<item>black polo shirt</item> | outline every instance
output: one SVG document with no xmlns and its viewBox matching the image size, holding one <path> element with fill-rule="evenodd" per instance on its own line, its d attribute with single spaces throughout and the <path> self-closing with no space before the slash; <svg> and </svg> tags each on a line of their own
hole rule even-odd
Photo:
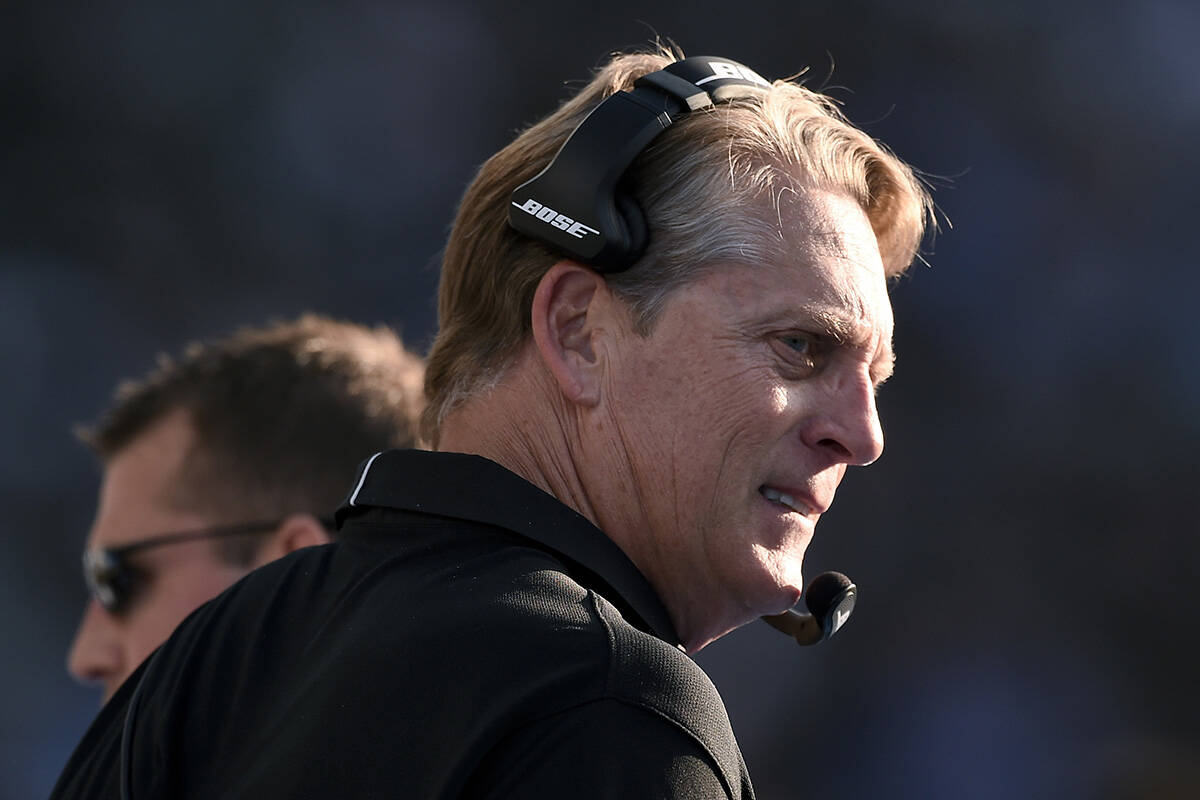
<svg viewBox="0 0 1200 800">
<path fill-rule="evenodd" d="M 706 675 L 680 649 L 670 619 L 651 587 L 618 547 L 586 519 L 529 483 L 486 459 L 460 454 L 389 450 L 368 460 L 339 516 L 340 534 L 336 544 L 301 550 L 254 572 L 190 616 L 104 708 L 69 761 L 52 796 L 56 798 L 525 798 L 753 797 L 751 786 L 721 701 Z"/>
</svg>

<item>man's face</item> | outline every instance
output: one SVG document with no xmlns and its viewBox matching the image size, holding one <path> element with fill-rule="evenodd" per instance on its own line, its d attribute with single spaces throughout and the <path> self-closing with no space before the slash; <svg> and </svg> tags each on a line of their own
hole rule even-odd
<svg viewBox="0 0 1200 800">
<path fill-rule="evenodd" d="M 103 684 L 105 701 L 189 613 L 239 579 L 248 569 L 222 563 L 216 556 L 213 541 L 198 540 L 145 549 L 128 557 L 146 578 L 126 608 L 119 613 L 110 613 L 93 598 L 88 603 L 68 659 L 68 669 L 78 680 Z M 173 508 L 168 499 L 193 436 L 191 424 L 183 411 L 165 416 L 108 461 L 104 473 L 97 513 L 87 541 L 87 548 L 113 547 L 171 532 L 201 529 L 217 521 L 203 514 L 186 512 Z"/>
<path fill-rule="evenodd" d="M 891 373 L 893 319 L 877 243 L 867 218 L 855 201 L 840 193 L 810 191 L 780 209 L 787 257 L 761 264 L 721 267 L 674 292 L 646 340 L 623 328 L 615 340 L 607 390 L 608 411 L 595 431 L 629 468 L 614 471 L 625 502 L 599 509 L 600 525 L 625 548 L 663 598 L 688 649 L 692 651 L 755 617 L 793 606 L 802 592 L 801 562 L 819 516 L 828 509 L 848 464 L 868 464 L 880 456 L 884 442 L 875 406 L 875 389 Z"/>
</svg>

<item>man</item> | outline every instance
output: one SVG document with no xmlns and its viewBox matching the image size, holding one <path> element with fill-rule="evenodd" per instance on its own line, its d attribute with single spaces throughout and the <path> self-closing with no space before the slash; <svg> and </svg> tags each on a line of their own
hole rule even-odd
<svg viewBox="0 0 1200 800">
<path fill-rule="evenodd" d="M 883 449 L 873 393 L 892 370 L 892 318 L 885 280 L 907 268 L 921 239 L 929 199 L 906 167 L 836 115 L 828 101 L 789 82 L 770 83 L 734 61 L 654 55 L 617 56 L 585 89 L 489 160 L 466 192 L 446 248 L 440 289 L 439 332 L 427 365 L 425 431 L 442 452 L 389 451 L 367 460 L 339 514 L 340 542 L 268 564 L 192 617 L 106 708 L 68 765 L 54 796 L 170 797 L 753 797 L 753 791 L 718 694 L 688 654 L 754 618 L 787 610 L 801 596 L 801 556 L 848 465 L 870 464 Z"/>
<path fill-rule="evenodd" d="M 329 542 L 327 524 L 360 460 L 383 447 L 410 447 L 417 443 L 423 366 L 388 328 L 369 329 L 308 314 L 293 322 L 241 330 L 226 339 L 192 346 L 180 360 L 165 359 L 143 379 L 120 386 L 115 403 L 96 427 L 81 433 L 105 466 L 99 504 L 85 554 L 85 574 L 93 591 L 68 659 L 69 671 L 81 681 L 101 683 L 105 701 L 187 615 L 253 569 L 301 547 Z"/>
</svg>

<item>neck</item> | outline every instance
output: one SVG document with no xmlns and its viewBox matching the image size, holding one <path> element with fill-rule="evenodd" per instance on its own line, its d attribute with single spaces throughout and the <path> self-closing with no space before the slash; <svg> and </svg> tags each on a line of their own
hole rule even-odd
<svg viewBox="0 0 1200 800">
<path fill-rule="evenodd" d="M 601 528 L 600 520 L 576 468 L 571 433 L 579 425 L 574 409 L 562 396 L 553 382 L 527 348 L 499 383 L 486 394 L 469 400 L 449 414 L 442 423 L 438 449 L 483 456 L 497 463 L 555 497 Z"/>
<path fill-rule="evenodd" d="M 567 401 L 532 351 L 528 348 L 492 390 L 471 399 L 450 413 L 442 423 L 438 450 L 485 456 L 533 484 L 587 518 L 620 547 L 652 585 L 666 607 L 687 652 L 693 653 L 750 618 L 716 619 L 710 598 L 695 595 L 694 587 L 709 585 L 693 573 L 704 566 L 683 564 L 681 555 L 662 551 L 663 545 L 647 532 L 666 521 L 645 518 L 645 510 L 654 506 L 643 494 L 646 489 L 631 472 L 628 455 L 612 432 L 620 427 L 615 420 L 603 419 L 604 413 L 590 415 Z M 584 454 L 588 442 L 604 441 Z"/>
</svg>

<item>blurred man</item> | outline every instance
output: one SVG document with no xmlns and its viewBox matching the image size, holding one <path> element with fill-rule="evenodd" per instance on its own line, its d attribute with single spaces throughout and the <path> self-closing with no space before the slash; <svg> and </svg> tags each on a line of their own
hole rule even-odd
<svg viewBox="0 0 1200 800">
<path fill-rule="evenodd" d="M 306 315 L 295 322 L 241 330 L 226 339 L 190 347 L 178 362 L 165 358 L 142 380 L 121 385 L 115 403 L 96 427 L 81 433 L 105 466 L 99 505 L 84 557 L 85 575 L 92 593 L 68 660 L 69 670 L 78 680 L 102 684 L 106 701 L 142 661 L 166 639 L 183 618 L 251 570 L 299 548 L 328 542 L 331 513 L 345 496 L 358 463 L 382 447 L 411 447 L 417 442 L 423 367 L 393 333 Z"/>
<path fill-rule="evenodd" d="M 658 54 L 617 57 L 580 93 L 489 160 L 466 192 L 446 248 L 440 289 L 439 332 L 427 366 L 425 431 L 442 452 L 388 451 L 369 458 L 340 512 L 340 542 L 269 564 L 193 616 L 106 708 L 68 765 L 54 796 L 531 798 L 752 797 L 753 791 L 719 695 L 688 654 L 750 620 L 788 610 L 802 594 L 801 557 L 848 466 L 874 462 L 883 448 L 874 390 L 892 372 L 892 318 L 886 280 L 907 268 L 921 240 L 929 200 L 907 167 L 838 116 L 828 101 L 791 83 L 768 81 L 726 59 L 673 59 Z"/>
</svg>

